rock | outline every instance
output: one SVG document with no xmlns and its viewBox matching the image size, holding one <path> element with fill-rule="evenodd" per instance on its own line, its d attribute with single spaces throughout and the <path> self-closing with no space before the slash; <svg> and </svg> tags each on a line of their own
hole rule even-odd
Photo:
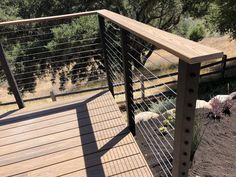
<svg viewBox="0 0 236 177">
<path fill-rule="evenodd" d="M 162 115 L 166 118 L 170 115 L 173 115 L 171 116 L 175 117 L 176 109 L 174 108 L 172 109 L 171 109 L 163 113 Z"/>
<path fill-rule="evenodd" d="M 211 99 L 210 99 L 208 103 L 211 104 L 212 103 L 214 99 L 218 99 L 221 103 L 223 103 L 229 100 L 232 100 L 232 96 L 230 95 L 218 95 L 216 96 Z"/>
<path fill-rule="evenodd" d="M 236 99 L 236 92 L 232 92 L 230 95 L 232 100 Z"/>
<path fill-rule="evenodd" d="M 195 117 L 200 117 L 198 118 L 203 117 L 205 116 L 212 111 L 212 107 L 210 103 L 209 103 L 204 100 L 197 100 L 196 104 Z"/>
<path fill-rule="evenodd" d="M 135 123 L 138 123 L 142 121 L 147 121 L 151 119 L 151 118 L 155 118 L 154 119 L 159 117 L 159 114 L 152 112 L 146 111 L 148 112 L 142 112 L 136 115 L 135 118 Z"/>
<path fill-rule="evenodd" d="M 211 110 L 212 108 L 211 104 L 210 103 L 205 101 L 206 100 L 197 100 L 196 105 L 196 109 L 201 109 L 202 108 Z"/>
</svg>

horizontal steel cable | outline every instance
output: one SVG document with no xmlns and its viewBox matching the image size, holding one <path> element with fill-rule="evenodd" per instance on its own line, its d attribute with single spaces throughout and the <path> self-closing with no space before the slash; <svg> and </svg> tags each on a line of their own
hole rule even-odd
<svg viewBox="0 0 236 177">
<path fill-rule="evenodd" d="M 138 54 L 140 55 L 140 51 L 139 53 L 135 48 L 128 44 L 129 47 Z M 150 60 L 146 60 L 149 62 L 154 65 L 158 67 L 160 67 L 160 66 Z M 174 80 L 172 81 L 177 81 L 177 79 L 172 76 L 167 73 L 167 75 L 169 75 L 169 77 L 170 77 Z M 145 55 L 144 57 L 147 59 Z"/>
<path fill-rule="evenodd" d="M 177 95 L 177 93 L 167 85 L 165 83 L 161 82 L 162 83 L 174 94 Z M 158 78 L 158 76 L 157 76 L 150 71 L 150 70 L 145 67 L 146 70 L 154 77 L 156 77 L 156 79 L 160 80 L 160 78 Z M 131 57 L 137 62 L 142 65 L 143 64 L 134 57 L 133 56 L 133 55 L 129 53 L 127 54 Z"/>
<path fill-rule="evenodd" d="M 54 68 L 51 67 L 47 69 L 44 69 L 44 71 L 50 71 L 50 69 L 61 69 L 61 67 L 52 67 Z M 25 77 L 27 78 L 23 77 L 25 78 L 19 79 L 16 78 L 17 81 L 22 80 L 28 80 L 26 79 L 35 78 L 33 77 Z M 90 62 L 82 62 L 79 64 L 84 63 L 97 63 L 97 61 L 100 61 L 102 60 L 96 60 L 96 61 Z M 79 69 L 84 69 L 88 67 L 86 67 L 79 67 Z M 26 73 L 19 73 L 21 74 L 24 75 L 22 74 L 27 74 L 27 72 Z M 74 70 L 76 69 L 71 69 L 70 72 Z M 35 73 L 33 72 L 28 72 L 29 73 Z M 34 71 L 37 72 L 39 71 Z M 41 69 L 40 71 L 42 71 Z"/>
<path fill-rule="evenodd" d="M 159 94 L 160 94 L 166 98 L 173 106 L 175 108 L 176 107 L 175 103 L 174 103 L 162 92 L 157 89 Z M 143 76 L 146 80 L 147 81 L 150 83 L 152 83 L 152 82 L 148 80 L 148 79 L 144 74 Z M 141 74 L 143 73 L 135 67 L 137 71 Z M 154 88 L 159 88 L 156 86 L 154 86 Z"/>
<path fill-rule="evenodd" d="M 102 56 L 99 54 L 94 54 L 96 55 L 91 55 L 84 57 L 76 57 L 72 59 L 67 59 L 53 62 L 40 64 L 41 63 L 38 63 L 34 65 L 26 66 L 24 64 L 24 69 L 28 68 L 41 66 L 49 64 L 51 65 L 52 64 L 61 63 L 69 61 L 76 61 L 86 58 L 95 57 Z M 97 61 L 101 61 L 104 59 L 98 59 L 100 60 L 95 60 Z M 86 62 L 81 62 L 78 64 L 82 64 Z"/>
<path fill-rule="evenodd" d="M 38 40 L 37 40 L 33 42 L 39 43 L 49 41 L 53 39 L 54 38 L 48 38 L 50 39 Z M 66 40 L 70 39 L 77 38 L 77 36 L 70 36 L 72 37 L 68 37 L 60 38 L 60 40 L 65 39 Z M 21 43 L 16 43 L 19 45 L 27 45 L 29 41 Z M 13 44 L 11 43 L 4 46 L 10 47 L 9 46 Z M 95 36 L 99 36 L 97 33 Z M 92 39 L 92 36 L 91 37 Z"/>
<path fill-rule="evenodd" d="M 152 52 L 158 55 L 163 59 L 169 62 L 170 63 L 175 64 L 177 63 L 172 62 L 168 59 L 162 56 L 158 53 L 146 46 L 141 43 L 133 38 L 129 37 L 129 38 L 140 45 L 149 50 L 150 50 L 154 51 Z"/>
<path fill-rule="evenodd" d="M 160 155 L 158 151 L 155 150 L 157 149 L 153 150 L 155 148 L 151 148 L 155 146 L 154 145 L 151 140 L 150 138 L 143 127 L 140 125 L 141 126 L 137 126 L 140 132 L 144 138 L 144 139 L 152 152 L 157 161 L 161 168 L 164 173 L 165 173 L 166 177 L 168 177 L 172 174 L 171 173 L 168 168 L 169 167 L 165 167 L 169 170 L 167 170 L 169 174 L 168 175 L 165 169 L 159 159 L 160 157 Z M 151 147 L 149 143 L 150 142 L 152 145 Z M 159 158 L 155 155 L 158 154 Z M 144 135 L 145 133 L 146 137 Z M 148 143 L 148 139 L 149 141 Z M 141 127 L 143 128 L 140 128 Z"/>
<path fill-rule="evenodd" d="M 173 167 L 172 164 L 168 158 L 165 153 L 162 149 L 157 141 L 157 139 L 155 138 L 156 137 L 158 137 L 161 143 L 165 146 L 163 142 L 161 140 L 159 136 L 155 131 L 149 122 L 150 121 L 146 121 L 146 122 L 145 124 L 142 120 L 140 123 L 144 123 L 143 124 L 146 128 L 146 130 L 148 130 L 151 136 L 155 143 L 158 147 L 159 151 L 161 151 L 161 153 L 165 158 L 168 163 L 169 163 L 170 167 Z M 171 154 L 168 150 L 166 147 L 166 150 L 168 154 L 169 154 L 172 159 L 173 159 L 172 155 Z M 155 137 L 154 138 L 153 133 L 155 134 Z M 152 132 L 150 131 L 151 129 L 152 131 Z M 164 160 L 163 163 L 165 163 Z M 155 124 L 154 121 L 153 123 Z M 136 125 L 138 126 L 137 123 Z M 163 134 L 162 136 L 164 136 Z"/>
<path fill-rule="evenodd" d="M 51 50 L 47 51 L 39 52 L 27 54 L 25 55 L 19 55 L 16 57 L 22 57 L 22 58 L 30 56 L 34 56 L 35 58 L 35 55 L 48 54 L 55 52 L 64 51 L 71 49 L 76 49 L 80 48 L 93 46 L 100 45 L 102 44 L 99 43 L 96 43 L 92 44 L 79 46 L 69 47 L 55 50 L 49 51 Z"/>
<path fill-rule="evenodd" d="M 85 53 L 89 52 L 100 51 L 103 49 L 101 48 L 97 48 L 99 49 L 88 50 L 76 52 L 65 54 L 51 56 L 39 58 L 34 59 L 30 61 L 19 61 L 15 63 L 22 63 L 20 64 L 26 63 L 38 61 L 42 60 L 46 60 L 54 58 L 68 56 L 72 55 Z"/>
</svg>

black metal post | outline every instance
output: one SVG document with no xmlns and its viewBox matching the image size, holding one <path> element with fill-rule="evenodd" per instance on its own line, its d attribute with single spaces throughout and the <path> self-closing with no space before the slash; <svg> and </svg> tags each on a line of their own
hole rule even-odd
<svg viewBox="0 0 236 177">
<path fill-rule="evenodd" d="M 222 59 L 222 67 L 221 70 L 222 68 L 221 73 L 223 80 L 225 77 L 225 73 L 226 67 L 227 55 L 224 55 Z"/>
<path fill-rule="evenodd" d="M 20 93 L 15 79 L 12 73 L 8 62 L 5 56 L 4 51 L 1 43 L 0 45 L 0 59 L 2 67 L 2 69 L 3 69 L 9 84 L 10 88 L 11 88 L 14 95 L 16 101 L 18 105 L 19 109 L 24 108 L 25 106 Z"/>
<path fill-rule="evenodd" d="M 114 89 L 110 73 L 111 72 L 109 68 L 110 68 L 109 66 L 107 54 L 105 42 L 105 22 L 104 17 L 103 17 L 99 15 L 98 18 L 100 30 L 100 34 L 102 47 L 103 51 L 103 56 L 107 77 L 108 86 L 109 90 L 113 96 L 114 98 Z"/>
<path fill-rule="evenodd" d="M 173 173 L 173 177 L 188 177 L 188 171 L 190 164 L 190 159 L 191 147 L 193 135 L 195 112 L 196 102 L 198 94 L 198 90 L 200 70 L 200 64 L 189 64 L 184 61 L 180 60 L 179 62 L 177 92 L 176 115 L 175 129 L 174 146 L 174 150 Z"/>
<path fill-rule="evenodd" d="M 129 49 L 128 45 L 129 41 L 128 34 L 127 30 L 121 29 L 121 40 L 122 54 L 124 73 L 125 89 L 126 105 L 126 109 L 128 121 L 128 126 L 132 134 L 135 136 L 136 132 L 135 131 L 135 123 L 134 108 L 133 96 L 133 92 L 132 73 L 132 67 L 131 58 L 128 53 Z"/>
</svg>

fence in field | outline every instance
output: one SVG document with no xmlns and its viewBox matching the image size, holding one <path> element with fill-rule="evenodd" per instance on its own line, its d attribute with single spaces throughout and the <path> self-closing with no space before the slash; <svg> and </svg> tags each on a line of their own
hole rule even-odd
<svg viewBox="0 0 236 177">
<path fill-rule="evenodd" d="M 147 149 L 151 152 L 157 166 L 156 168 L 160 175 L 167 177 L 172 176 L 176 177 L 187 176 L 190 161 L 195 109 L 199 78 L 219 73 L 224 77 L 228 64 L 236 59 L 226 59 L 222 52 L 152 27 L 115 13 L 105 10 L 51 17 L 0 23 L 1 28 L 0 33 L 2 46 L 0 53 L 1 65 L 13 93 L 20 108 L 24 107 L 24 101 L 29 101 L 51 97 L 56 102 L 56 97 L 108 88 L 112 95 L 118 99 L 123 95 L 125 100 L 128 126 L 133 135 L 141 136 L 145 142 Z M 47 95 L 22 101 L 22 94 L 26 91 L 30 92 L 35 90 L 37 81 L 48 76 L 51 77 L 52 82 L 59 82 L 61 87 L 70 79 L 77 87 L 88 86 L 84 89 L 57 94 L 48 91 Z M 146 67 L 144 63 L 156 48 L 165 50 L 179 58 L 177 65 L 167 58 L 161 57 L 165 61 L 176 65 L 178 72 L 158 75 Z M 152 110 L 159 118 L 145 122 L 137 118 L 139 114 Z M 200 70 L 222 65 L 219 70 L 208 73 L 203 73 L 200 77 Z M 224 57 L 222 61 L 201 66 L 201 62 Z M 87 25 L 87 29 L 97 27 L 92 30 L 85 31 L 84 25 L 94 19 L 91 26 Z M 103 87 L 94 87 L 94 83 L 105 82 Z M 159 104 L 158 108 L 152 108 L 154 104 Z M 162 104 L 162 99 L 169 105 Z M 146 95 L 147 89 L 150 94 Z"/>
<path fill-rule="evenodd" d="M 213 76 L 217 76 L 218 74 L 218 78 L 223 78 L 227 77 L 227 71 L 231 72 L 230 71 L 236 68 L 236 58 L 227 58 L 227 55 L 224 55 L 221 60 L 214 62 L 209 63 L 201 66 L 201 71 L 200 78 L 210 77 Z M 134 80 L 133 83 L 139 83 L 141 84 L 146 82 L 144 81 L 152 81 L 158 79 L 155 77 L 151 76 L 147 78 L 146 78 L 141 75 L 140 74 L 139 79 Z M 151 89 L 155 87 L 159 87 L 163 85 L 164 84 L 155 84 L 152 86 L 145 86 L 145 84 L 143 84 L 144 86 L 137 89 L 134 89 L 134 92 L 143 92 L 146 90 Z M 178 76 L 178 72 L 171 72 L 171 73 L 160 75 L 158 77 L 159 79 L 163 79 L 164 80 L 167 78 Z M 176 79 L 172 81 L 167 82 L 163 82 L 167 85 L 173 85 L 177 83 Z M 121 95 L 125 93 L 123 92 L 118 92 L 114 94 L 117 95 Z M 207 69 L 211 70 L 212 71 L 203 72 Z M 123 84 L 125 83 L 120 83 Z"/>
</svg>

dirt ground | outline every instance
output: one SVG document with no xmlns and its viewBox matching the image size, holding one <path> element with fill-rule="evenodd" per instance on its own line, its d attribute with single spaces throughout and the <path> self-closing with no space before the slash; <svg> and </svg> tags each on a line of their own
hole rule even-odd
<svg viewBox="0 0 236 177">
<path fill-rule="evenodd" d="M 234 106 L 232 109 L 232 113 L 231 117 L 225 117 L 220 121 L 213 121 L 207 124 L 202 140 L 195 154 L 193 162 L 192 167 L 189 172 L 189 176 L 192 177 L 200 176 L 201 177 L 236 177 L 236 100 Z"/>
<path fill-rule="evenodd" d="M 225 117 L 220 121 L 216 121 L 208 119 L 210 118 L 203 117 L 202 125 L 202 130 L 204 133 L 200 144 L 195 154 L 191 169 L 190 168 L 189 175 L 191 177 L 236 177 L 236 100 L 232 110 L 232 115 L 229 117 Z M 135 138 L 138 143 L 140 148 L 144 155 L 155 177 L 162 177 L 166 176 L 163 172 L 160 166 L 155 157 L 149 148 L 149 145 L 158 149 L 156 144 L 153 139 L 147 137 L 143 138 L 142 134 L 137 127 L 137 134 Z M 157 141 L 160 137 L 162 142 L 168 147 L 161 135 L 157 139 L 158 133 L 153 131 L 151 129 L 155 130 L 157 128 L 151 122 L 147 123 L 147 122 L 143 124 L 151 124 L 151 128 L 144 130 L 147 132 L 152 132 L 152 136 L 148 135 L 150 137 L 155 137 Z M 160 145 L 165 154 L 167 154 L 164 148 L 162 147 L 160 142 L 158 140 L 159 147 Z M 168 158 L 171 163 L 172 160 L 168 154 L 166 158 L 162 157 L 164 159 Z M 167 135 L 166 137 L 169 142 L 173 142 Z M 171 168 L 165 160 L 165 162 L 170 170 Z M 145 139 L 150 139 L 150 141 L 146 142 Z M 169 150 L 171 153 L 171 149 L 168 148 L 168 152 Z M 160 126 L 158 123 L 155 125 Z"/>
</svg>

